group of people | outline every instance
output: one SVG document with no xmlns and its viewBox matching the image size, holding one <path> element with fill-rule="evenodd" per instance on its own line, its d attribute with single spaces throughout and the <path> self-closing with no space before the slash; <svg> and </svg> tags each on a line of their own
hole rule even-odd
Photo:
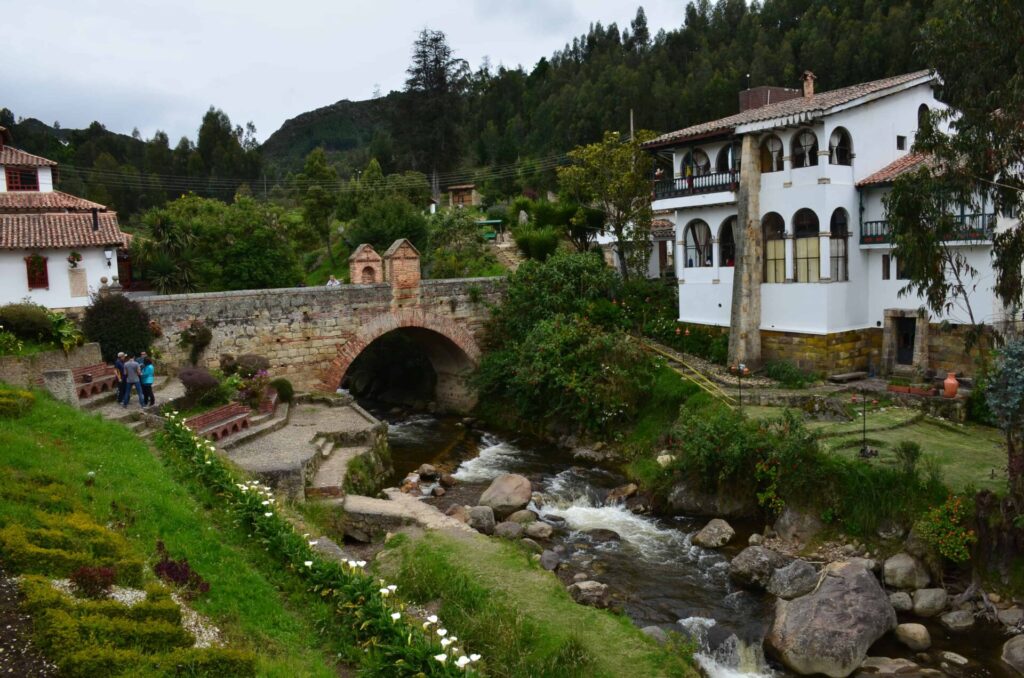
<svg viewBox="0 0 1024 678">
<path fill-rule="evenodd" d="M 140 407 L 147 407 L 155 404 L 155 397 L 153 391 L 155 368 L 153 362 L 144 350 L 138 356 L 130 355 L 124 352 L 118 352 L 114 365 L 118 375 L 118 401 L 124 409 L 128 407 L 133 387 L 138 395 Z"/>
</svg>

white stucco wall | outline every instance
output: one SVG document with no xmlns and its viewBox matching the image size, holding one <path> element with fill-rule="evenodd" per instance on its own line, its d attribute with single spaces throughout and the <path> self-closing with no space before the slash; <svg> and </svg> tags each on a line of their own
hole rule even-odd
<svg viewBox="0 0 1024 678">
<path fill-rule="evenodd" d="M 51 167 L 38 167 L 38 176 L 39 192 L 53 192 L 53 176 Z"/>
<path fill-rule="evenodd" d="M 71 297 L 69 266 L 66 259 L 71 249 L 38 250 L 39 254 L 47 258 L 49 289 L 29 290 L 25 259 L 32 252 L 21 250 L 0 250 L 0 294 L 0 305 L 21 301 L 27 298 L 33 302 L 52 308 L 71 308 L 88 306 L 89 296 Z M 100 277 L 106 277 L 109 283 L 118 272 L 116 256 L 109 267 L 102 248 L 81 248 L 77 250 L 84 258 L 77 266 L 86 272 L 88 290 L 91 294 L 100 288 Z"/>
</svg>

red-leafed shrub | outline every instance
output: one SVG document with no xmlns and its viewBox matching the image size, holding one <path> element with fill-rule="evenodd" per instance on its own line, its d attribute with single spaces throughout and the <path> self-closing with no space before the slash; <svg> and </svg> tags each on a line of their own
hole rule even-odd
<svg viewBox="0 0 1024 678">
<path fill-rule="evenodd" d="M 192 568 L 187 559 L 174 560 L 170 555 L 162 541 L 158 541 L 156 545 L 157 554 L 161 558 L 154 566 L 154 572 L 161 579 L 175 586 L 186 598 L 194 598 L 209 591 L 210 585 Z"/>
<path fill-rule="evenodd" d="M 73 571 L 69 576 L 72 586 L 78 594 L 88 598 L 104 598 L 109 594 L 117 576 L 116 568 L 112 567 L 101 566 L 97 567 L 82 566 Z"/>
</svg>

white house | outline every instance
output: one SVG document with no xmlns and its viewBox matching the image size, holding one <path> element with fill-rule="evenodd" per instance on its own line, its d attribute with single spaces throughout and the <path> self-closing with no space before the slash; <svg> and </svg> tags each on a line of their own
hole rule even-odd
<svg viewBox="0 0 1024 678">
<path fill-rule="evenodd" d="M 53 309 L 73 309 L 88 305 L 90 293 L 99 289 L 103 277 L 109 281 L 118 276 L 117 249 L 125 242 L 126 236 L 119 228 L 116 214 L 102 205 L 52 189 L 58 164 L 10 146 L 10 134 L 0 126 L 0 305 L 27 299 Z"/>
<path fill-rule="evenodd" d="M 918 371 L 967 368 L 953 363 L 961 339 L 945 327 L 967 321 L 961 308 L 944 317 L 920 313 L 922 299 L 897 296 L 904 284 L 890 247 L 882 199 L 896 176 L 919 166 L 924 159 L 910 152 L 920 120 L 927 111 L 945 108 L 933 93 L 938 77 L 927 70 L 819 93 L 814 92 L 814 74 L 805 73 L 803 91 L 765 86 L 740 92 L 740 113 L 662 135 L 645 146 L 671 162 L 672 175 L 655 181 L 653 210 L 674 222 L 675 270 L 679 288 L 679 319 L 685 322 L 732 328 L 742 339 L 738 357 L 753 362 L 785 358 L 806 367 L 833 373 L 856 370 L 895 371 L 904 366 Z M 990 322 L 1002 319 L 992 291 L 991 236 L 996 214 L 961 214 L 965 239 L 956 242 L 980 274 L 971 300 L 976 320 Z M 741 288 L 734 306 L 734 274 L 741 259 L 742 278 L 735 281 Z M 738 228 L 748 235 L 744 251 L 737 251 Z"/>
</svg>

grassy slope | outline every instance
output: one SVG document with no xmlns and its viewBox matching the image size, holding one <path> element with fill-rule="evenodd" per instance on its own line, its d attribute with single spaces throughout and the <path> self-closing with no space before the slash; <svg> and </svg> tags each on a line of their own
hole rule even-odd
<svg viewBox="0 0 1024 678">
<path fill-rule="evenodd" d="M 392 550 L 383 552 L 378 567 L 399 579 L 405 595 L 421 603 L 441 599 L 439 617 L 465 641 L 490 659 L 487 668 L 489 675 L 530 677 L 552 676 L 682 676 L 697 675 L 686 662 L 686 651 L 661 647 L 641 633 L 628 618 L 576 604 L 555 577 L 532 563 L 525 551 L 514 545 L 473 535 L 433 533 L 400 540 Z"/>
<path fill-rule="evenodd" d="M 152 558 L 155 542 L 161 538 L 175 557 L 187 557 L 195 569 L 212 584 L 209 593 L 195 602 L 194 607 L 213 618 L 230 642 L 248 646 L 258 653 L 260 676 L 337 676 L 318 641 L 317 623 L 321 610 L 299 590 L 288 590 L 288 578 L 263 575 L 273 569 L 258 546 L 246 542 L 246 536 L 233 527 L 230 517 L 204 509 L 142 442 L 120 426 L 71 409 L 38 393 L 39 401 L 30 415 L 18 420 L 0 420 L 0 470 L 5 476 L 43 474 L 68 486 L 74 498 L 101 523 L 128 523 L 124 533 L 139 553 Z M 31 521 L 31 506 L 5 502 L 0 503 L 0 521 Z M 96 472 L 94 487 L 88 487 L 83 483 L 89 470 Z"/>
</svg>

